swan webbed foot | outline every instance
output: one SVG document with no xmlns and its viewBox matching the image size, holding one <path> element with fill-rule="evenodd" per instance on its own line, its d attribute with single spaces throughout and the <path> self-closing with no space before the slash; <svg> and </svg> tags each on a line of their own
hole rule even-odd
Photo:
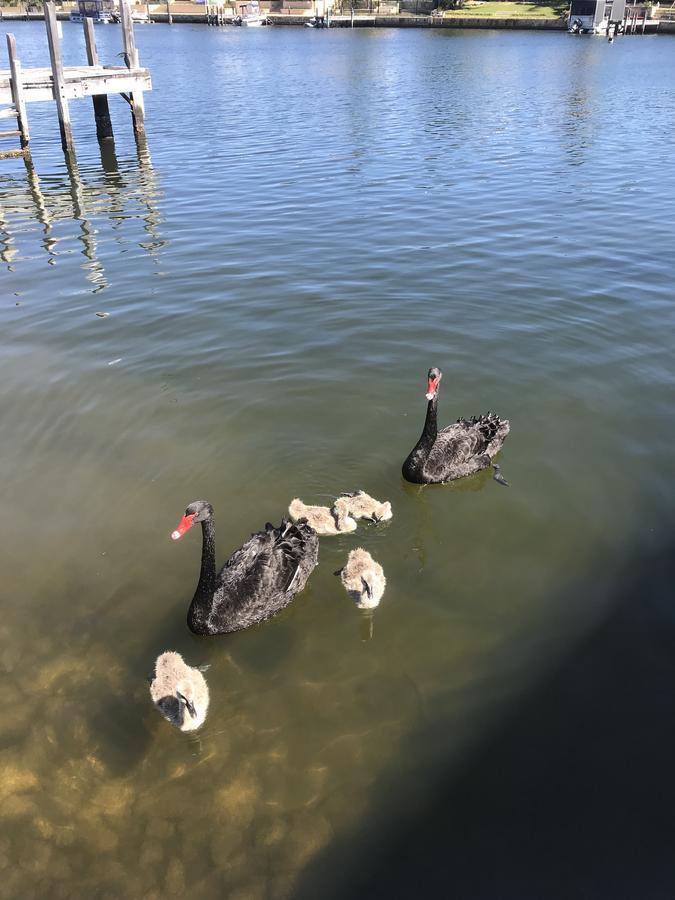
<svg viewBox="0 0 675 900">
<path fill-rule="evenodd" d="M 494 470 L 493 479 L 498 483 L 504 486 L 510 486 L 508 481 L 501 475 L 501 468 L 499 464 L 492 463 L 492 467 Z"/>
</svg>

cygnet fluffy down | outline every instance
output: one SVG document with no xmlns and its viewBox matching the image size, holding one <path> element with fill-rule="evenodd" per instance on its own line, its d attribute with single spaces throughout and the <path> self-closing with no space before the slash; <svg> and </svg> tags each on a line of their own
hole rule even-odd
<svg viewBox="0 0 675 900">
<path fill-rule="evenodd" d="M 346 564 L 339 572 L 342 583 L 359 608 L 364 609 L 371 609 L 377 607 L 384 593 L 386 582 L 382 566 L 374 560 L 368 552 L 360 547 L 349 552 Z"/>
<path fill-rule="evenodd" d="M 289 514 L 295 523 L 304 519 L 318 534 L 323 536 L 355 531 L 357 527 L 357 521 L 349 515 L 349 510 L 345 498 L 338 498 L 332 508 L 320 506 L 308 506 L 295 497 L 289 506 Z"/>
<path fill-rule="evenodd" d="M 179 653 L 167 650 L 156 659 L 154 675 L 150 685 L 150 696 L 160 712 L 168 721 L 183 731 L 192 731 L 201 726 L 205 720 L 209 704 L 209 693 L 207 684 L 201 671 L 186 664 Z"/>
<path fill-rule="evenodd" d="M 346 501 L 349 514 L 356 519 L 360 518 L 369 519 L 376 522 L 390 520 L 393 514 L 391 504 L 389 501 L 380 502 L 363 491 L 360 490 L 352 493 L 346 493 L 341 495 Z"/>
</svg>

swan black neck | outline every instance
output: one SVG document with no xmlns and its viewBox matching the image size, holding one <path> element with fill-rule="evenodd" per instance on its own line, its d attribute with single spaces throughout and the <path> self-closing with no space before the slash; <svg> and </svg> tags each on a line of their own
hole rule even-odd
<svg viewBox="0 0 675 900">
<path fill-rule="evenodd" d="M 437 407 L 438 397 L 437 392 L 432 399 L 428 401 L 426 417 L 423 431 L 420 440 L 431 437 L 434 442 L 438 434 L 437 423 Z"/>
<path fill-rule="evenodd" d="M 216 573 L 215 550 L 215 525 L 213 519 L 210 517 L 202 521 L 202 550 L 201 567 L 199 580 L 188 614 L 188 622 L 190 629 L 198 633 L 209 633 L 206 626 L 206 621 L 210 613 L 215 589 Z"/>
<path fill-rule="evenodd" d="M 437 426 L 437 393 L 428 403 L 427 410 L 423 431 L 417 443 L 403 465 L 403 475 L 407 480 L 418 483 L 424 483 L 423 469 L 436 440 L 438 431 Z"/>
</svg>

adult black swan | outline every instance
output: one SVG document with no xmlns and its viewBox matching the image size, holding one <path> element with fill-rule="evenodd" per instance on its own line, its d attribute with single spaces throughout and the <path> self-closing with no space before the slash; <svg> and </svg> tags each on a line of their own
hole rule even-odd
<svg viewBox="0 0 675 900">
<path fill-rule="evenodd" d="M 509 421 L 501 419 L 492 412 L 468 420 L 461 418 L 454 424 L 438 431 L 437 424 L 437 408 L 438 394 L 442 373 L 438 368 L 430 368 L 428 375 L 428 385 L 426 397 L 428 404 L 424 429 L 419 440 L 403 464 L 402 473 L 405 479 L 414 483 L 443 483 L 475 473 L 491 465 L 492 458 L 499 452 L 510 429 Z"/>
<path fill-rule="evenodd" d="M 215 557 L 215 530 L 212 505 L 200 499 L 191 503 L 171 537 L 176 541 L 195 523 L 201 523 L 203 540 L 200 578 L 187 615 L 188 628 L 196 634 L 209 635 L 238 631 L 270 618 L 288 605 L 296 594 L 304 588 L 309 576 L 318 563 L 318 538 L 314 530 L 305 523 L 292 524 L 284 518 L 277 529 L 267 522 L 264 530 L 252 535 L 246 543 L 232 554 L 217 575 Z"/>
</svg>

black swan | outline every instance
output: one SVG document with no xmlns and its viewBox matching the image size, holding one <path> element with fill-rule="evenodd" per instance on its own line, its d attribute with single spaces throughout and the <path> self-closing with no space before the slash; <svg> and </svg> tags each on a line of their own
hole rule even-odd
<svg viewBox="0 0 675 900">
<path fill-rule="evenodd" d="M 171 538 L 177 540 L 196 523 L 201 522 L 203 540 L 200 578 L 187 615 L 188 628 L 196 634 L 211 635 L 241 630 L 270 618 L 288 605 L 296 594 L 304 588 L 309 576 L 318 563 L 318 538 L 315 531 L 305 523 L 292 524 L 285 517 L 277 529 L 267 522 L 264 530 L 254 534 L 246 543 L 232 554 L 217 575 L 215 560 L 215 530 L 212 505 L 202 500 L 191 502 Z"/>
<path fill-rule="evenodd" d="M 437 424 L 437 406 L 439 386 L 442 376 L 441 371 L 436 367 L 429 369 L 427 395 L 428 404 L 424 429 L 419 440 L 403 464 L 402 471 L 403 477 L 410 482 L 421 484 L 430 483 L 443 483 L 473 474 L 491 465 L 492 458 L 499 452 L 510 429 L 509 421 L 501 419 L 492 412 L 468 420 L 461 418 L 454 424 L 438 431 Z"/>
<path fill-rule="evenodd" d="M 200 727 L 205 720 L 209 704 L 209 693 L 207 684 L 200 669 L 188 666 L 178 652 L 168 651 L 163 653 L 157 658 L 153 675 L 150 681 L 150 695 L 157 708 L 166 719 L 183 731 L 191 731 Z"/>
</svg>

